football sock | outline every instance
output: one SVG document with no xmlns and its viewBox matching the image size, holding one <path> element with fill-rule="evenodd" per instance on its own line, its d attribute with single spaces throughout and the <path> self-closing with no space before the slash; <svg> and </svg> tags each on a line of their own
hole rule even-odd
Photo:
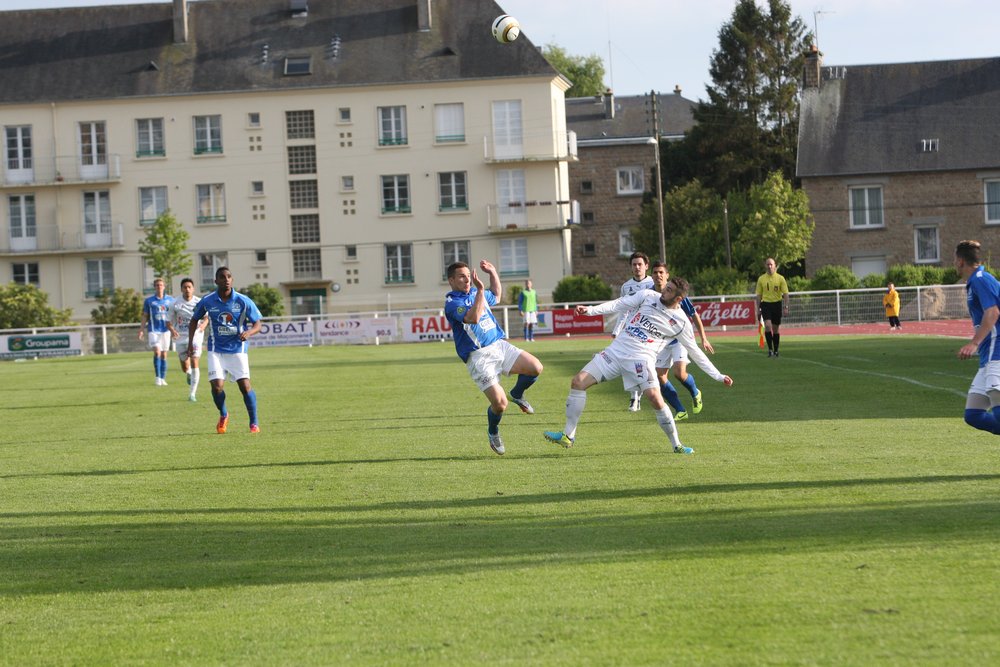
<svg viewBox="0 0 1000 667">
<path fill-rule="evenodd" d="M 773 334 L 769 331 L 765 331 L 765 338 L 767 345 L 769 351 L 773 351 L 774 347 L 773 338 Z"/>
<path fill-rule="evenodd" d="M 526 324 L 523 329 L 524 331 L 523 336 L 525 340 L 529 340 L 529 330 Z"/>
<path fill-rule="evenodd" d="M 980 430 L 988 431 L 995 434 L 1000 434 L 1000 407 L 993 408 L 993 413 L 980 409 L 971 409 L 967 408 L 965 411 L 965 419 L 966 423 Z"/>
<path fill-rule="evenodd" d="M 255 391 L 252 389 L 246 393 L 243 398 L 248 414 L 250 424 L 258 424 L 257 413 L 257 401 Z"/>
<path fill-rule="evenodd" d="M 778 352 L 779 345 L 780 341 L 780 333 L 774 333 L 773 336 L 773 342 L 774 352 Z"/>
<path fill-rule="evenodd" d="M 497 415 L 492 411 L 492 407 L 488 406 L 487 410 L 488 426 L 488 433 L 491 435 L 497 435 L 499 424 L 502 418 L 503 414 Z"/>
<path fill-rule="evenodd" d="M 689 373 L 686 379 L 681 382 L 688 390 L 692 397 L 696 396 L 698 392 L 698 389 L 693 375 Z"/>
<path fill-rule="evenodd" d="M 225 416 L 228 414 L 225 402 L 226 398 L 225 390 L 221 390 L 217 392 L 213 390 L 213 400 L 219 411 L 221 416 Z"/>
<path fill-rule="evenodd" d="M 667 436 L 673 447 L 680 447 L 681 443 L 678 436 L 675 423 L 669 410 L 666 406 L 655 412 L 658 423 L 663 431 Z"/>
<path fill-rule="evenodd" d="M 195 394 L 200 378 L 200 369 L 196 367 L 191 370 L 191 394 Z"/>
<path fill-rule="evenodd" d="M 566 405 L 566 425 L 564 434 L 571 438 L 575 438 L 575 432 L 580 418 L 585 407 L 587 398 L 586 391 L 571 389 L 568 395 Z"/>
<path fill-rule="evenodd" d="M 158 356 L 154 354 L 153 358 L 154 368 L 154 373 L 156 378 L 161 378 L 160 367 L 160 361 Z"/>
<path fill-rule="evenodd" d="M 660 390 L 663 397 L 672 408 L 677 412 L 685 411 L 685 409 L 676 390 L 668 379 L 668 381 L 661 385 Z"/>
<path fill-rule="evenodd" d="M 515 385 L 510 392 L 511 397 L 519 400 L 523 397 L 524 391 L 532 385 L 537 380 L 537 376 L 535 376 L 520 374 Z"/>
</svg>

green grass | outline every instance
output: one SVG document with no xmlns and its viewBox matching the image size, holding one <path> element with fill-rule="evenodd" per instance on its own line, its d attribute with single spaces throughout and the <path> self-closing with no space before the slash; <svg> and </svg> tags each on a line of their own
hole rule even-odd
<svg viewBox="0 0 1000 667">
<path fill-rule="evenodd" d="M 231 433 L 218 437 L 206 381 L 198 404 L 190 404 L 173 357 L 166 389 L 154 387 L 146 353 L 0 364 L 0 664 L 459 664 L 638 664 L 983 665 L 1000 655 L 996 608 L 1000 587 L 1000 440 L 963 424 L 964 395 L 976 367 L 954 359 L 959 341 L 909 336 L 798 338 L 789 330 L 779 360 L 766 359 L 748 339 L 716 339 L 716 364 L 737 381 L 730 390 L 696 372 L 707 408 L 678 427 L 695 456 L 673 456 L 648 406 L 631 415 L 619 381 L 592 388 L 573 450 L 545 444 L 542 429 L 561 429 L 568 381 L 606 341 L 556 339 L 530 346 L 547 368 L 528 395 L 538 414 L 508 413 L 501 426 L 508 452 L 502 459 L 490 453 L 485 436 L 485 403 L 449 344 L 254 350 L 250 355 L 263 432 L 250 437 L 238 391 L 230 384 Z"/>
</svg>

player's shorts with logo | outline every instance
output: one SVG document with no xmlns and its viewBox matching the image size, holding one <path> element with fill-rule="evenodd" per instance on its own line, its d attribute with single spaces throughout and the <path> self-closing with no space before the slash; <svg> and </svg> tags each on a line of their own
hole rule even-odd
<svg viewBox="0 0 1000 667">
<path fill-rule="evenodd" d="M 168 330 L 164 332 L 146 332 L 148 347 L 157 349 L 162 352 L 165 352 L 169 350 L 171 343 L 171 334 Z"/>
<path fill-rule="evenodd" d="M 500 374 L 509 375 L 511 369 L 521 353 L 520 349 L 512 345 L 506 339 L 500 339 L 485 347 L 473 351 L 469 356 L 466 366 L 471 377 L 481 391 L 499 382 Z"/>
<path fill-rule="evenodd" d="M 202 352 L 204 332 L 197 332 L 192 339 L 193 356 L 200 357 Z M 178 355 L 182 358 L 187 357 L 188 345 L 187 338 L 183 337 L 177 341 L 176 347 Z"/>
<path fill-rule="evenodd" d="M 642 358 L 626 359 L 609 350 L 605 349 L 595 355 L 592 360 L 582 369 L 600 382 L 622 376 L 625 391 L 645 391 L 646 389 L 658 387 L 658 381 L 652 359 Z"/>
<path fill-rule="evenodd" d="M 210 351 L 207 354 L 209 380 L 225 380 L 227 375 L 234 381 L 250 377 L 248 355 L 247 353 L 222 353 Z"/>
<path fill-rule="evenodd" d="M 780 325 L 783 311 L 783 301 L 778 301 L 774 302 L 761 302 L 761 312 L 762 316 L 765 321 L 770 321 L 775 325 Z"/>
<path fill-rule="evenodd" d="M 678 342 L 667 345 L 658 355 L 656 361 L 656 368 L 668 368 L 672 367 L 674 363 L 681 362 L 688 363 L 688 353 L 686 348 Z"/>
<path fill-rule="evenodd" d="M 1000 361 L 991 361 L 979 369 L 972 382 L 969 392 L 988 396 L 990 391 L 1000 391 Z"/>
</svg>

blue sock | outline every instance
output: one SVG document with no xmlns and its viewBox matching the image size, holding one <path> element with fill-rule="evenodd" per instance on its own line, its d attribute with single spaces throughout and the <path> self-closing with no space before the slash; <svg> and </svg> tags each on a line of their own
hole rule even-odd
<svg viewBox="0 0 1000 667">
<path fill-rule="evenodd" d="M 165 379 L 167 368 L 167 362 L 166 358 L 158 358 L 160 366 L 159 372 L 162 379 Z"/>
<path fill-rule="evenodd" d="M 498 434 L 498 430 L 499 424 L 502 418 L 502 412 L 499 416 L 494 414 L 490 405 L 487 410 L 488 424 L 488 433 L 492 435 Z"/>
<path fill-rule="evenodd" d="M 995 434 L 1000 434 L 1000 406 L 991 413 L 981 409 L 965 409 L 965 419 L 966 423 L 980 430 L 988 431 Z"/>
<path fill-rule="evenodd" d="M 220 416 L 227 416 L 228 413 L 225 402 L 226 398 L 225 390 L 221 390 L 218 392 L 213 392 L 213 399 L 220 413 Z"/>
<path fill-rule="evenodd" d="M 698 389 L 693 375 L 689 373 L 686 378 L 682 383 L 687 389 L 691 395 L 693 397 L 697 395 Z"/>
<path fill-rule="evenodd" d="M 535 383 L 537 376 L 533 376 L 522 374 L 520 374 L 515 385 L 510 392 L 510 396 L 519 400 L 522 398 L 525 390 Z"/>
<path fill-rule="evenodd" d="M 154 374 L 157 379 L 161 378 L 160 369 L 160 360 L 158 356 L 154 354 L 153 358 L 154 366 Z"/>
<path fill-rule="evenodd" d="M 258 423 L 257 416 L 257 404 L 255 391 L 251 389 L 248 393 L 244 395 L 244 402 L 247 410 L 251 425 Z"/>
<path fill-rule="evenodd" d="M 661 385 L 661 394 L 670 406 L 677 412 L 685 411 L 685 409 L 679 398 L 679 395 L 669 380 Z"/>
</svg>

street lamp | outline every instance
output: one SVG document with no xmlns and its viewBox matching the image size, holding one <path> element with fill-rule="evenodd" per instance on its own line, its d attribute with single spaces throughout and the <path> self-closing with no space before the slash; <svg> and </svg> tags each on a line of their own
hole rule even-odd
<svg viewBox="0 0 1000 667">
<path fill-rule="evenodd" d="M 657 137 L 649 137 L 646 143 L 654 147 L 655 155 L 655 173 L 657 208 L 658 220 L 660 260 L 666 262 L 665 243 L 665 235 L 664 216 L 662 194 L 662 186 L 660 158 L 659 141 Z"/>
</svg>

